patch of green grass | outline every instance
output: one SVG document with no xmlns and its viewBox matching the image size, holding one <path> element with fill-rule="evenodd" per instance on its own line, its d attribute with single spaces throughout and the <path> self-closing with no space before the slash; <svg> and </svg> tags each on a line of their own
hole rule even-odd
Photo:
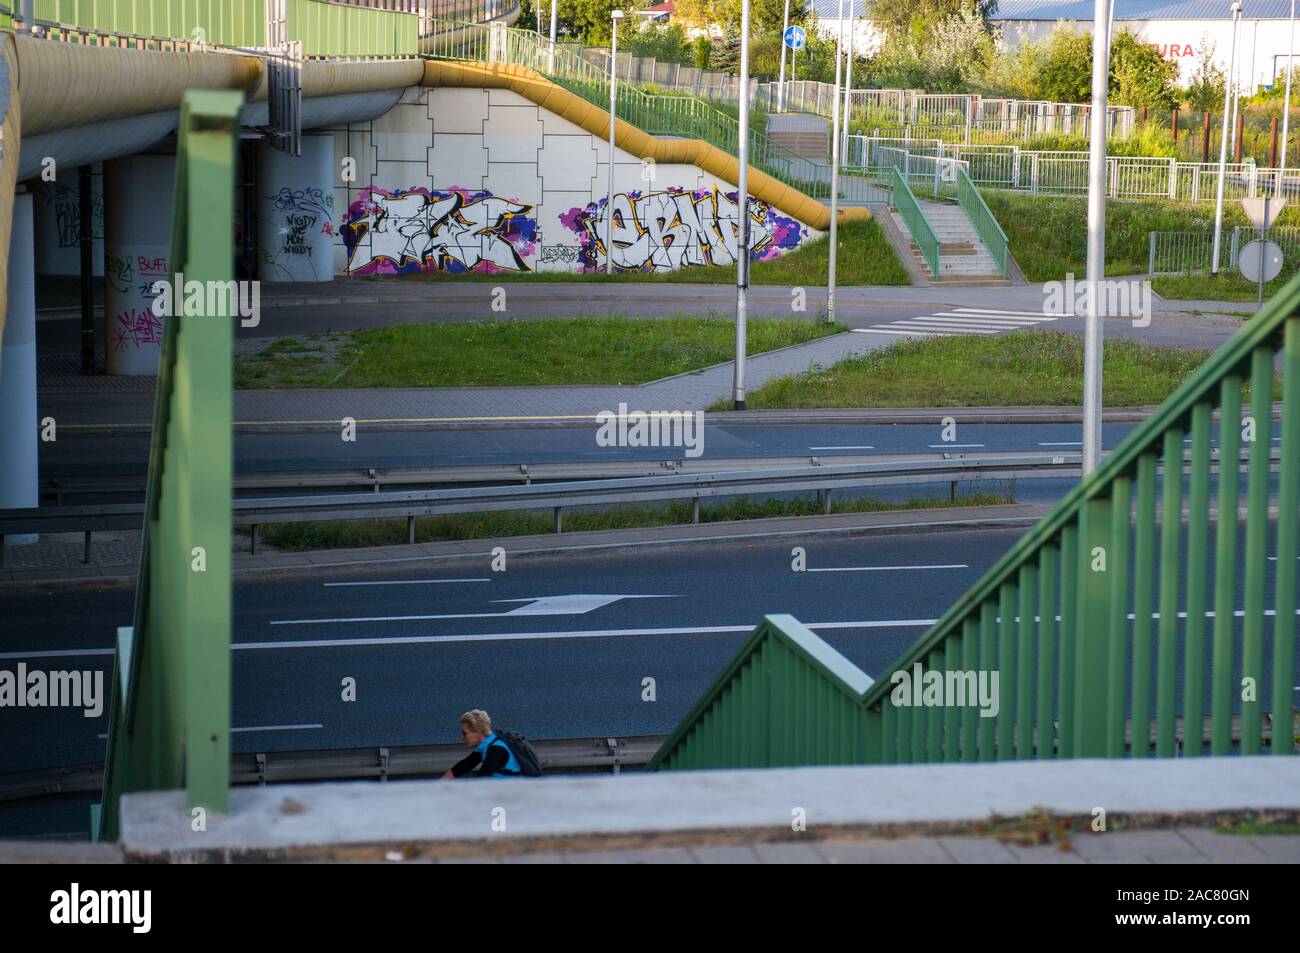
<svg viewBox="0 0 1300 953">
<path fill-rule="evenodd" d="M 1007 234 L 1012 255 L 1029 281 L 1063 280 L 1068 272 L 1082 280 L 1086 265 L 1086 198 L 1024 195 L 987 189 L 980 191 L 994 215 Z M 1213 224 L 1213 204 L 1160 201 L 1111 200 L 1106 203 L 1106 275 L 1145 275 L 1149 266 L 1149 233 L 1153 231 L 1209 231 Z M 1238 203 L 1225 203 L 1224 229 L 1249 223 Z M 1288 206 L 1279 217 L 1277 225 L 1300 224 L 1300 211 Z"/>
<path fill-rule="evenodd" d="M 290 551 L 405 544 L 408 536 L 405 519 L 325 521 L 262 526 L 262 539 L 271 546 Z M 520 511 L 423 517 L 416 520 L 416 542 L 467 540 L 546 534 L 553 532 L 553 515 L 548 511 Z M 691 523 L 691 504 L 685 500 L 660 504 L 629 504 L 606 508 L 565 511 L 563 519 L 564 531 L 569 532 L 676 525 Z M 701 523 L 823 514 L 822 504 L 815 498 L 783 499 L 754 499 L 742 497 L 716 503 L 701 503 Z M 863 497 L 833 501 L 832 513 L 853 513 L 1014 503 L 1014 497 L 1009 493 L 983 492 L 960 495 L 953 501 L 946 495 L 930 497 L 918 496 L 899 502 Z"/>
<path fill-rule="evenodd" d="M 877 222 L 873 219 L 865 222 L 852 222 L 838 229 L 837 283 L 841 285 L 908 285 L 910 277 Z M 423 273 L 406 276 L 399 280 L 513 282 L 645 282 L 734 284 L 736 276 L 736 266 L 689 266 L 666 272 L 620 270 L 611 276 L 603 272 L 578 274 L 567 272 L 512 272 L 455 274 Z M 751 263 L 750 280 L 754 285 L 825 285 L 827 276 L 829 240 L 825 235 L 777 258 Z M 392 281 L 392 276 L 371 276 L 361 280 Z"/>
<path fill-rule="evenodd" d="M 1258 286 L 1238 273 L 1222 271 L 1218 276 L 1202 275 L 1165 275 L 1154 277 L 1151 281 L 1152 289 L 1164 298 L 1178 300 L 1190 300 L 1247 301 L 1253 303 L 1257 300 Z M 1266 301 L 1296 274 L 1293 270 L 1284 273 L 1264 286 L 1264 297 Z"/>
<path fill-rule="evenodd" d="M 734 358 L 734 321 L 721 317 L 680 316 L 660 320 L 584 317 L 537 321 L 492 321 L 438 324 L 409 324 L 353 331 L 338 335 L 311 335 L 291 344 L 276 343 L 256 355 L 239 357 L 235 367 L 235 385 L 242 389 L 313 387 L 340 388 L 634 384 L 701 369 Z M 748 324 L 747 353 L 756 354 L 813 340 L 845 330 L 844 326 L 809 320 L 758 320 Z"/>
<path fill-rule="evenodd" d="M 1242 822 L 1222 827 L 1217 829 L 1219 833 L 1239 835 L 1295 835 L 1300 834 L 1300 824 L 1294 823 L 1263 823 Z"/>
<path fill-rule="evenodd" d="M 831 367 L 771 380 L 747 396 L 747 406 L 752 409 L 802 408 L 1075 405 L 1082 399 L 1083 338 L 1059 332 L 1027 330 L 999 336 L 962 336 L 902 341 L 885 348 L 842 360 Z M 1103 399 L 1106 406 L 1158 405 L 1211 355 L 1209 350 L 1187 350 L 1119 339 L 1105 341 Z M 721 402 L 712 409 L 729 409 L 728 402 Z"/>
</svg>

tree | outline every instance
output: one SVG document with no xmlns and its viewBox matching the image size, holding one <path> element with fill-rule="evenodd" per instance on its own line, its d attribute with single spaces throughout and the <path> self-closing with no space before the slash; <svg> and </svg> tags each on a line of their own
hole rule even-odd
<svg viewBox="0 0 1300 953">
<path fill-rule="evenodd" d="M 871 17 L 875 26 L 889 37 L 901 36 L 908 33 L 923 32 L 929 27 L 953 16 L 973 12 L 984 22 L 997 10 L 997 0 L 875 0 L 871 8 Z"/>
<path fill-rule="evenodd" d="M 1153 46 L 1142 41 L 1126 29 L 1113 36 L 1111 47 L 1108 97 L 1114 104 L 1140 107 L 1171 108 L 1177 100 L 1175 89 L 1178 73 L 1177 64 L 1165 60 Z"/>
<path fill-rule="evenodd" d="M 717 71 L 730 72 L 738 72 L 740 63 L 741 49 L 742 40 L 738 26 L 728 24 L 725 29 L 723 38 L 712 46 L 709 69 Z"/>
<path fill-rule="evenodd" d="M 1226 90 L 1225 71 L 1219 68 L 1214 61 L 1215 45 L 1205 34 L 1196 50 L 1196 69 L 1189 84 L 1183 91 L 1182 96 L 1192 109 L 1201 112 L 1213 112 L 1224 104 Z"/>
<path fill-rule="evenodd" d="M 576 36 L 589 46 L 609 46 L 612 26 L 611 14 L 614 9 L 628 9 L 628 0 L 559 0 L 559 15 L 564 33 Z M 630 18 L 624 20 L 624 29 L 619 32 L 625 35 L 626 24 L 632 22 Z"/>
<path fill-rule="evenodd" d="M 1039 94 L 1042 99 L 1058 102 L 1080 103 L 1090 99 L 1092 66 L 1092 33 L 1078 33 L 1062 25 L 1053 30 L 1047 41 L 1045 55 L 1038 77 Z"/>
</svg>

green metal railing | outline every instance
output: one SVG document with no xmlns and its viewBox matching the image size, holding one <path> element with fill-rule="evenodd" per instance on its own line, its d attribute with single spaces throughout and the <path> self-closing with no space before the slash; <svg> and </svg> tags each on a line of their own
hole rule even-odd
<svg viewBox="0 0 1300 953">
<path fill-rule="evenodd" d="M 728 727 L 726 736 L 712 738 L 711 751 L 738 745 L 748 754 L 725 761 L 729 767 L 825 763 L 820 753 L 775 748 L 774 732 L 810 732 L 798 719 L 825 726 L 827 744 L 842 753 L 844 732 L 862 740 L 838 764 L 1183 755 L 1215 755 L 1295 752 L 1294 700 L 1300 517 L 1300 276 L 1287 285 L 972 587 L 910 648 L 885 669 L 856 699 L 860 725 L 827 718 L 818 706 L 800 703 L 779 713 L 770 699 L 793 691 L 787 674 L 774 671 L 761 691 L 738 692 L 736 676 L 754 645 L 747 645 L 657 754 L 653 767 L 722 767 L 724 760 L 680 755 L 705 722 Z M 995 717 L 950 696 L 919 706 L 895 699 L 896 679 L 919 666 L 954 687 L 970 673 L 998 673 Z M 1281 384 L 1280 432 L 1274 523 L 1270 524 L 1274 391 Z M 1217 448 L 1212 445 L 1215 412 L 1220 416 Z M 1271 677 L 1265 680 L 1265 651 L 1271 651 Z M 762 736 L 755 744 L 744 739 L 751 730 Z"/>
<path fill-rule="evenodd" d="M 85 44 L 174 49 L 177 43 L 245 48 L 267 47 L 267 14 L 264 0 L 35 0 L 33 15 L 51 38 Z M 286 0 L 287 40 L 302 42 L 304 56 L 328 58 L 414 56 L 418 51 L 419 17 L 418 13 L 353 6 L 321 0 Z M 8 3 L 0 14 L 12 19 L 14 3 Z"/>
<path fill-rule="evenodd" d="M 508 28 L 503 24 L 478 24 L 434 21 L 434 32 L 421 38 L 421 53 L 436 58 L 526 66 L 596 106 L 609 109 L 609 76 L 580 56 L 530 30 Z M 648 93 L 627 82 L 617 84 L 615 115 L 651 135 L 701 139 L 734 156 L 738 151 L 738 120 L 708 101 L 691 95 L 657 95 Z M 831 165 L 814 161 L 773 140 L 760 130 L 752 127 L 749 132 L 749 161 L 752 166 L 813 198 L 830 199 Z M 870 201 L 877 193 L 873 185 L 862 176 L 842 176 L 839 196 L 846 201 Z"/>
<path fill-rule="evenodd" d="M 940 243 L 932 227 L 924 215 L 905 177 L 898 168 L 890 167 L 888 182 L 892 190 L 892 202 L 910 231 L 913 241 L 935 277 L 939 276 L 939 259 Z"/>
<path fill-rule="evenodd" d="M 103 840 L 117 838 L 119 798 L 130 791 L 186 787 L 189 807 L 223 812 L 228 804 L 230 711 L 232 412 L 232 346 L 234 317 L 230 314 L 165 317 L 157 383 L 138 579 L 132 626 L 118 629 L 102 807 L 95 829 Z M 238 92 L 190 90 L 184 96 L 180 119 L 172 225 L 171 270 L 207 289 L 218 281 L 234 288 L 233 253 L 228 232 L 212 228 L 212 223 L 233 221 L 236 153 L 243 96 Z"/>
<path fill-rule="evenodd" d="M 981 240 L 992 256 L 998 266 L 1000 275 L 1005 278 L 1007 274 L 1008 250 L 1008 238 L 968 174 L 966 168 L 959 164 L 954 164 L 956 179 L 956 192 L 958 202 L 975 228 Z"/>
</svg>

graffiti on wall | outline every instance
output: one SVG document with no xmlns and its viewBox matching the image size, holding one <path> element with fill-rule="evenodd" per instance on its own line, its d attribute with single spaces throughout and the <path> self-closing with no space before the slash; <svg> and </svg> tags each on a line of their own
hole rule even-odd
<svg viewBox="0 0 1300 953">
<path fill-rule="evenodd" d="M 646 193 L 635 191 L 615 194 L 612 205 L 613 225 L 611 238 L 616 268 L 645 271 L 665 271 L 693 265 L 722 265 L 735 263 L 739 239 L 737 191 L 725 193 L 716 187 L 691 191 L 676 189 Z M 777 213 L 770 205 L 750 197 L 748 208 L 750 216 L 750 259 L 766 261 L 798 246 L 806 234 L 800 222 Z M 602 199 L 559 216 L 562 225 L 577 234 L 579 245 L 577 256 L 580 271 L 594 271 L 605 266 L 606 216 L 609 203 Z"/>
<path fill-rule="evenodd" d="M 47 209 L 52 210 L 56 227 L 57 248 L 78 248 L 80 241 L 80 191 L 57 182 L 44 182 L 39 190 Z M 103 239 L 104 224 L 103 196 L 92 192 L 91 215 L 92 222 L 91 231 L 93 240 Z"/>
<path fill-rule="evenodd" d="M 162 343 L 162 321 L 153 311 L 152 303 L 157 294 L 154 288 L 156 281 L 172 279 L 166 256 L 131 254 L 121 254 L 111 248 L 107 255 L 106 279 L 111 290 L 119 296 L 135 297 L 140 306 L 128 306 L 117 312 L 109 323 L 109 339 L 114 350 L 137 349 L 143 346 Z"/>
<path fill-rule="evenodd" d="M 370 186 L 351 204 L 341 230 L 348 257 L 347 273 L 361 275 L 424 272 L 462 272 L 531 271 L 525 259 L 537 254 L 537 221 L 528 215 L 534 207 L 487 193 L 455 188 L 445 192 L 418 187 L 398 192 Z"/>
<path fill-rule="evenodd" d="M 291 189 L 283 186 L 279 192 L 266 197 L 280 217 L 277 230 L 281 240 L 278 255 L 310 255 L 314 236 L 318 234 L 332 236 L 334 232 L 332 224 L 334 196 L 318 188 Z"/>
</svg>

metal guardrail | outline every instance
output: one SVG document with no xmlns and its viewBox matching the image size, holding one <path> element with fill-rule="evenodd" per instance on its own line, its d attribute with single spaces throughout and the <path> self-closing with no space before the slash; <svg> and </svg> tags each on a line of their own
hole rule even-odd
<svg viewBox="0 0 1300 953">
<path fill-rule="evenodd" d="M 377 780 L 381 782 L 397 778 L 437 778 L 465 755 L 463 744 L 402 745 L 238 753 L 230 755 L 230 783 L 244 785 L 339 780 Z M 644 767 L 667 736 L 661 735 L 530 740 L 545 771 L 559 774 L 607 772 L 615 774 Z M 63 766 L 0 774 L 0 803 L 98 792 L 102 788 L 103 762 L 89 762 Z"/>
<path fill-rule="evenodd" d="M 977 456 L 936 455 L 907 460 L 864 459 L 854 463 L 808 464 L 790 467 L 765 468 L 695 473 L 683 472 L 651 477 L 502 486 L 237 499 L 232 502 L 232 525 L 252 527 L 255 552 L 259 526 L 298 522 L 406 518 L 409 541 L 413 542 L 417 517 L 449 514 L 549 509 L 555 513 L 555 532 L 561 532 L 564 508 L 685 499 L 692 500 L 693 523 L 699 521 L 699 502 L 703 499 L 817 490 L 828 513 L 834 489 L 926 483 L 954 485 L 964 481 L 1076 476 L 1080 471 L 1078 452 L 1051 454 L 990 453 Z M 142 503 L 127 503 L 0 511 L 0 545 L 5 534 L 92 532 L 139 528 L 144 511 Z"/>
</svg>

